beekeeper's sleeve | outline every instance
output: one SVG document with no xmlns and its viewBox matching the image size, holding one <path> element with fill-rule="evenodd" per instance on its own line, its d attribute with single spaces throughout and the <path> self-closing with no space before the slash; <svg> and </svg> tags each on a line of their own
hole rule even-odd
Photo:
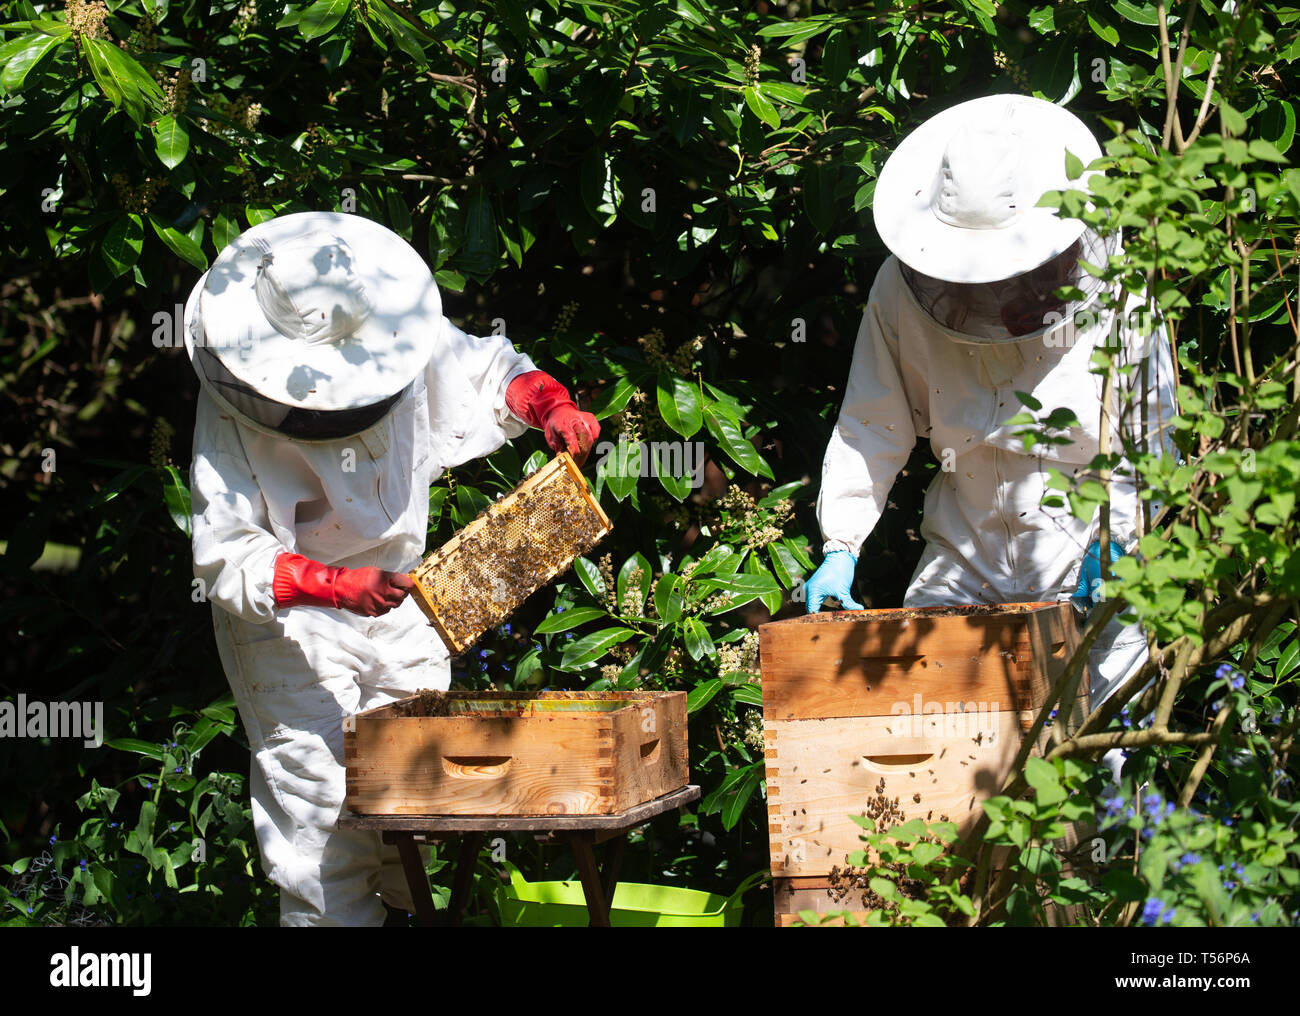
<svg viewBox="0 0 1300 1016">
<path fill-rule="evenodd" d="M 454 466 L 491 453 L 507 441 L 524 433 L 529 426 L 509 412 L 505 399 L 506 389 L 514 378 L 536 368 L 528 356 L 515 350 L 505 335 L 476 336 L 466 333 L 444 317 L 441 336 L 426 374 L 430 403 L 430 423 L 434 449 L 443 467 Z"/>
<path fill-rule="evenodd" d="M 1165 329 L 1149 325 L 1150 319 L 1139 314 L 1144 302 L 1136 296 L 1129 303 L 1117 330 L 1124 340 L 1126 363 L 1138 365 L 1138 369 L 1117 376 L 1117 394 L 1122 410 L 1122 431 L 1137 448 L 1155 454 L 1175 454 L 1171 421 L 1176 412 L 1176 381 Z M 1134 468 L 1127 457 L 1113 470 L 1110 521 L 1111 537 L 1125 552 L 1132 552 L 1141 533 L 1145 531 L 1139 520 L 1141 505 Z M 1094 518 L 1091 540 L 1100 539 L 1100 518 Z M 1114 438 L 1116 451 L 1123 450 L 1122 434 L 1116 429 Z M 1149 514 L 1153 517 L 1159 512 L 1160 505 L 1152 500 Z"/>
<path fill-rule="evenodd" d="M 858 334 L 842 407 L 825 453 L 817 510 L 824 540 L 823 553 L 842 548 L 856 555 L 881 516 L 898 473 L 907 462 L 917 437 L 917 427 L 928 429 L 927 406 L 916 407 L 921 413 L 914 413 L 905 391 L 896 322 L 897 286 L 905 285 L 897 270 L 882 268 L 873 286 Z"/>
<path fill-rule="evenodd" d="M 190 476 L 194 573 L 206 598 L 231 613 L 251 623 L 266 623 L 274 617 L 275 603 L 272 587 L 275 557 L 288 548 L 272 530 L 264 497 L 253 475 L 234 420 L 222 414 L 210 397 L 200 390 L 196 415 L 194 450 Z"/>
</svg>

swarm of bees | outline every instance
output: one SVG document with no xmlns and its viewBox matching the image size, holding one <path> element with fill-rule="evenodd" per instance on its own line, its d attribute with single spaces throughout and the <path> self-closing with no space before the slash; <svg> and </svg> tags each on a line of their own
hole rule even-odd
<svg viewBox="0 0 1300 1016">
<path fill-rule="evenodd" d="M 884 871 L 892 872 L 894 881 L 904 898 L 922 899 L 925 895 L 925 885 L 922 881 L 906 877 L 907 864 L 901 862 L 892 862 L 873 867 L 833 866 L 829 874 L 827 896 L 839 903 L 851 894 L 860 892 L 862 909 L 896 911 L 899 904 L 883 898 L 870 887 L 869 880 L 873 875 L 879 876 Z M 899 798 L 886 796 L 886 780 L 882 777 L 875 788 L 874 795 L 868 799 L 863 815 L 875 821 L 875 830 L 879 832 L 904 823 L 908 818 L 899 805 Z M 914 794 L 912 799 L 919 804 L 920 794 Z M 948 821 L 947 815 L 940 815 L 940 821 Z M 930 822 L 933 813 L 929 812 L 925 819 Z"/>
<path fill-rule="evenodd" d="M 531 594 L 569 567 L 575 558 L 591 549 L 610 530 L 609 522 L 589 494 L 582 476 L 560 458 L 514 491 L 488 507 L 456 537 L 430 555 L 412 575 L 424 596 L 421 605 L 453 654 L 464 652 L 485 632 L 503 622 Z"/>
</svg>

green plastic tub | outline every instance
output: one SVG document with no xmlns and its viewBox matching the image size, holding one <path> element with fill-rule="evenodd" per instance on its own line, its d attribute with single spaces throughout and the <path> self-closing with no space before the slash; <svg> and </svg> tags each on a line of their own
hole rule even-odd
<svg viewBox="0 0 1300 1016">
<path fill-rule="evenodd" d="M 617 884 L 610 915 L 612 927 L 733 927 L 739 925 L 742 912 L 741 898 L 757 879 L 751 875 L 730 897 L 685 888 L 625 882 Z M 495 897 L 499 920 L 503 926 L 542 927 L 575 927 L 589 925 L 589 914 L 580 880 L 528 882 L 514 865 L 503 861 L 511 881 L 496 888 Z"/>
</svg>

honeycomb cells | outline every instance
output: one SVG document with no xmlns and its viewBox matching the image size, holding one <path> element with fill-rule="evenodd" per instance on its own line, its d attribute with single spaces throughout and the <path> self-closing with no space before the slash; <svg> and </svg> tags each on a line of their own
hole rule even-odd
<svg viewBox="0 0 1300 1016">
<path fill-rule="evenodd" d="M 590 550 L 609 530 L 609 522 L 589 494 L 585 480 L 558 458 L 513 492 L 494 503 L 440 549 L 433 552 L 413 574 L 427 599 L 424 609 L 454 655 L 468 649 L 485 631 L 502 623 L 531 594 L 572 565 L 574 559 Z"/>
</svg>

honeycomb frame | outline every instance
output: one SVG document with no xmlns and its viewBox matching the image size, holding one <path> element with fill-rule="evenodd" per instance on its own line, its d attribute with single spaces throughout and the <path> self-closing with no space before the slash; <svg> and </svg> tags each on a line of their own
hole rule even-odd
<svg viewBox="0 0 1300 1016">
<path fill-rule="evenodd" d="M 506 495 L 494 502 L 409 573 L 415 584 L 411 593 L 453 656 L 465 652 L 488 630 L 504 622 L 528 596 L 554 579 L 612 530 L 612 524 L 589 489 L 588 482 L 567 452 L 562 452 Z"/>
</svg>

